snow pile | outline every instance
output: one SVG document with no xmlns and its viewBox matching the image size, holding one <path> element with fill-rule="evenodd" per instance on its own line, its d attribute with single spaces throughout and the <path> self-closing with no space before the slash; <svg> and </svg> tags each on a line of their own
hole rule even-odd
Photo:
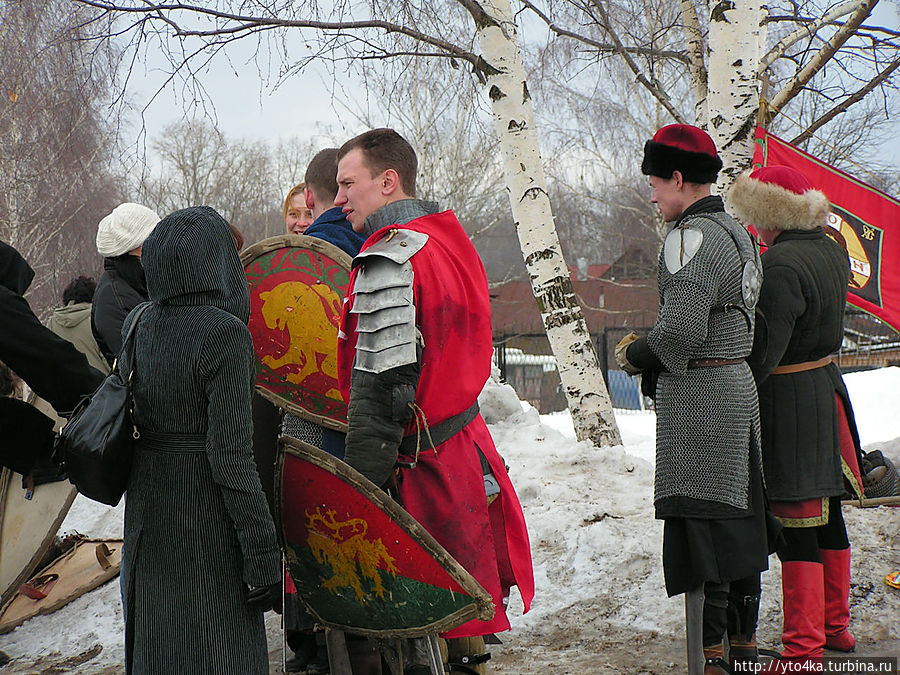
<svg viewBox="0 0 900 675">
<path fill-rule="evenodd" d="M 498 383 L 495 373 L 478 401 L 498 448 L 508 465 L 526 515 L 532 544 L 537 594 L 530 613 L 521 615 L 521 599 L 514 594 L 510 602 L 513 631 L 500 636 L 505 643 L 494 650 L 493 670 L 503 673 L 536 673 L 683 672 L 683 600 L 665 596 L 661 565 L 662 522 L 654 520 L 652 507 L 655 418 L 652 412 L 616 411 L 624 446 L 601 449 L 576 441 L 568 413 L 543 416 L 519 401 L 511 387 Z M 3 673 L 32 673 L 36 665 L 89 675 L 120 672 L 124 658 L 122 620 L 118 584 L 115 580 L 49 616 L 37 617 L 0 639 L 0 648 L 16 659 Z M 900 508 L 861 509 L 846 507 L 844 511 L 853 547 L 852 628 L 863 647 L 877 643 L 900 646 L 900 594 L 884 585 L 883 575 L 900 565 Z M 900 417 L 897 410 L 900 368 L 888 369 L 846 376 L 864 445 L 879 448 L 900 461 Z M 98 537 L 121 537 L 124 506 L 112 509 L 79 497 L 61 529 Z M 771 571 L 763 575 L 763 597 L 759 635 L 761 643 L 776 648 L 780 640 L 780 574 L 776 557 L 770 557 Z M 269 614 L 270 637 L 276 634 L 279 618 Z M 281 647 L 271 644 L 273 654 Z"/>
<path fill-rule="evenodd" d="M 653 435 L 629 439 L 630 427 L 651 428 L 654 423 L 652 412 L 618 416 L 639 422 L 633 425 L 622 424 L 626 446 L 634 439 L 641 452 L 630 455 L 622 446 L 600 450 L 585 442 L 578 443 L 557 429 L 571 427 L 570 416 L 559 414 L 545 417 L 556 429 L 542 422 L 542 418 L 530 407 L 490 426 L 497 447 L 510 466 L 510 473 L 525 511 L 531 537 L 536 576 L 537 595 L 532 611 L 516 622 L 522 626 L 546 628 L 552 626 L 568 631 L 571 613 L 589 612 L 597 619 L 649 629 L 659 625 L 658 600 L 642 593 L 622 592 L 635 587 L 662 586 L 658 541 L 662 525 L 653 519 L 652 499 L 653 465 L 637 455 L 652 453 Z M 479 401 L 510 395 L 511 386 L 489 383 Z M 664 624 L 673 627 L 678 619 L 677 612 L 665 612 Z"/>
</svg>

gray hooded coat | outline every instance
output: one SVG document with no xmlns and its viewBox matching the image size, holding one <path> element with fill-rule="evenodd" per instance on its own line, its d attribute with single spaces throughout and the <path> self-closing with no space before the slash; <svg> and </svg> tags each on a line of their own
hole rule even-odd
<svg viewBox="0 0 900 675">
<path fill-rule="evenodd" d="M 249 300 L 246 283 L 227 223 L 212 208 L 198 207 L 177 211 L 162 220 L 144 244 L 143 257 L 151 305 L 141 317 L 135 333 L 134 420 L 140 432 L 126 499 L 123 575 L 128 671 L 139 674 L 248 675 L 269 673 L 263 615 L 246 605 L 246 585 L 267 586 L 280 581 L 281 555 L 251 451 L 252 424 L 250 410 L 253 370 L 252 342 L 247 327 Z M 133 312 L 123 325 L 123 335 L 133 319 Z M 123 373 L 132 365 L 123 359 Z"/>
</svg>

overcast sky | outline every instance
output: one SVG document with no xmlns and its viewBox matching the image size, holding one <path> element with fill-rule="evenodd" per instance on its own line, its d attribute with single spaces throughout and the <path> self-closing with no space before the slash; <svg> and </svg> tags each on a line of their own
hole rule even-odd
<svg viewBox="0 0 900 675">
<path fill-rule="evenodd" d="M 292 137 L 322 141 L 323 145 L 344 140 L 361 131 L 360 125 L 346 109 L 346 102 L 355 101 L 359 110 L 367 92 L 339 69 L 337 77 L 318 61 L 276 88 L 276 78 L 266 74 L 253 60 L 255 45 L 252 40 L 239 40 L 228 46 L 227 58 L 220 53 L 198 75 L 206 91 L 204 105 L 219 129 L 231 139 L 261 139 L 272 142 Z M 190 114 L 192 97 L 186 97 L 180 86 L 170 85 L 158 94 L 153 102 L 148 104 L 149 97 L 161 86 L 163 62 L 155 63 L 152 53 L 145 68 L 133 75 L 130 88 L 133 104 L 138 109 L 147 106 L 141 121 L 136 115 L 135 132 L 143 124 L 147 141 L 158 137 L 165 126 Z M 879 148 L 882 162 L 900 166 L 900 110 L 896 110 L 893 137 Z M 886 26 L 900 26 L 900 0 L 889 1 L 878 4 L 872 22 Z"/>
</svg>

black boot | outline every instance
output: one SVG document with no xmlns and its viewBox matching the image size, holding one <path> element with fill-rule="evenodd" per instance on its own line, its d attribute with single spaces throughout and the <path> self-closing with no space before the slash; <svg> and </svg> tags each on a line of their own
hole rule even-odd
<svg viewBox="0 0 900 675">
<path fill-rule="evenodd" d="M 729 662 L 732 670 L 738 671 L 737 664 L 741 664 L 740 671 L 751 672 L 745 664 L 758 664 L 759 660 L 755 633 L 757 625 L 760 597 L 757 593 L 756 595 L 729 595 L 728 614 L 728 626 Z"/>
</svg>

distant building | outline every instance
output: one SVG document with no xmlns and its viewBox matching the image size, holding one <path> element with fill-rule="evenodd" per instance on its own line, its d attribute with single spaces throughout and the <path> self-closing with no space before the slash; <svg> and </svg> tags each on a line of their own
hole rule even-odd
<svg viewBox="0 0 900 675">
<path fill-rule="evenodd" d="M 629 249 L 611 265 L 588 264 L 583 258 L 569 268 L 569 277 L 605 372 L 617 369 L 612 351 L 620 338 L 629 331 L 646 332 L 656 321 L 658 298 L 656 275 L 656 262 L 636 246 Z M 503 375 L 522 399 L 528 401 L 543 413 L 565 408 L 566 402 L 539 310 L 531 285 L 526 281 L 511 281 L 492 287 L 490 292 L 494 343 L 497 347 L 497 361 Z M 629 400 L 637 396 L 634 381 L 627 377 L 620 391 L 613 392 Z"/>
<path fill-rule="evenodd" d="M 582 308 L 589 331 L 596 341 L 609 329 L 645 330 L 654 324 L 657 312 L 658 295 L 654 262 L 640 248 L 632 247 L 611 265 L 582 265 L 570 267 L 570 277 L 576 297 Z M 495 343 L 506 342 L 530 354 L 550 354 L 540 313 L 530 283 L 526 281 L 511 281 L 491 288 L 492 324 Z"/>
</svg>

